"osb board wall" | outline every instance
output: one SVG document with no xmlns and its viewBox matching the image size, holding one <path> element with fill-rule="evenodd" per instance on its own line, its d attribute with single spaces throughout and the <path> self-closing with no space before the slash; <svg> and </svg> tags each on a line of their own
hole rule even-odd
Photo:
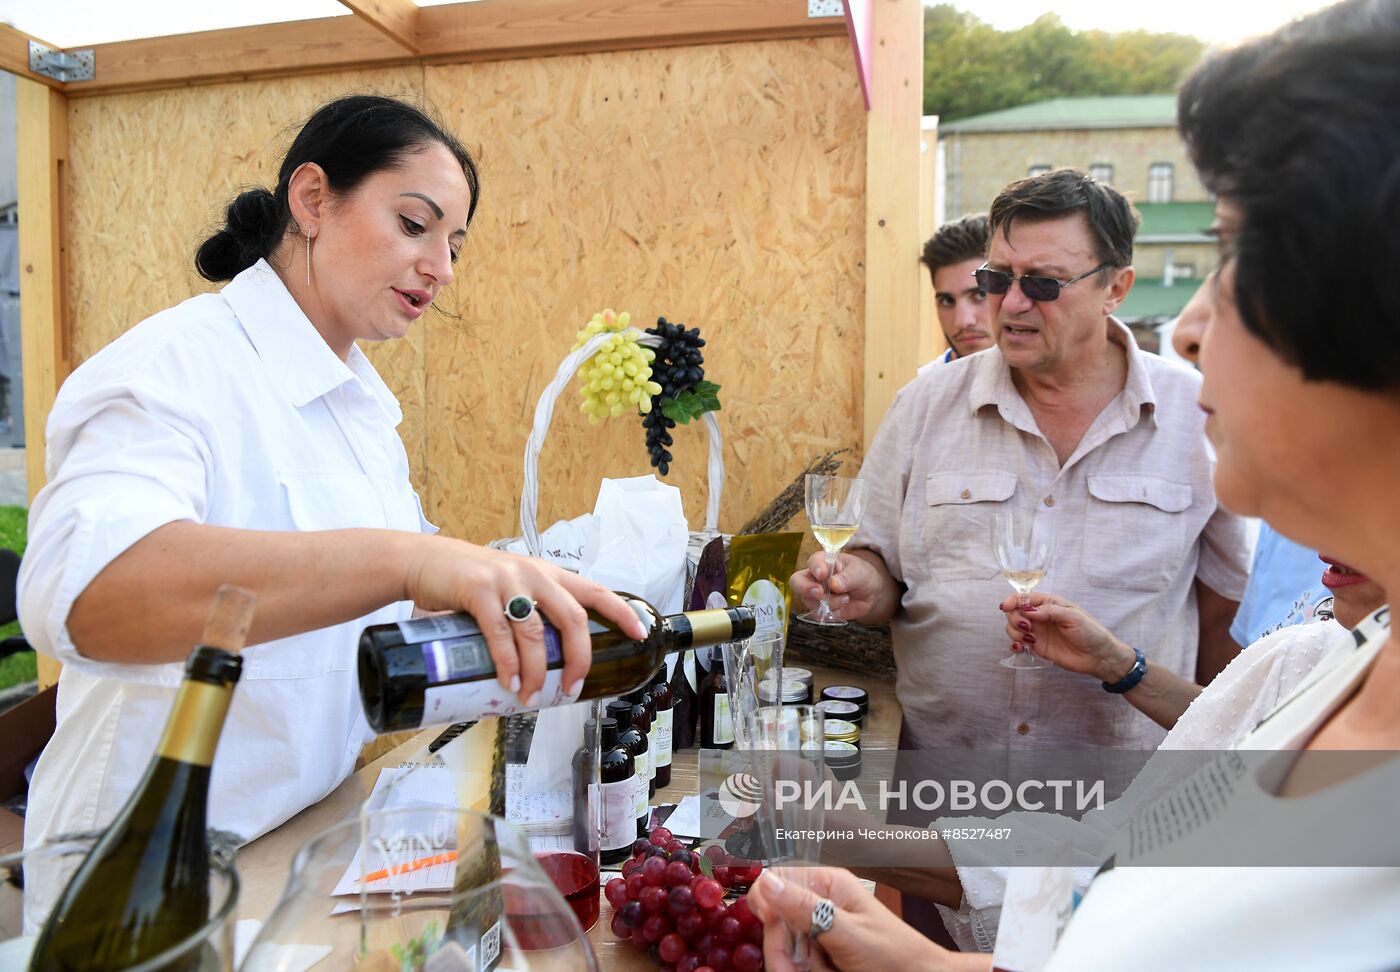
<svg viewBox="0 0 1400 972">
<path fill-rule="evenodd" d="M 832 447 L 859 444 L 863 326 L 864 112 L 845 39 L 827 38 L 573 56 L 362 72 L 85 99 L 71 102 L 70 297 L 74 362 L 82 360 L 136 321 L 203 288 L 189 258 L 227 199 L 245 184 L 270 181 L 294 122 L 336 93 L 368 89 L 427 101 L 481 159 L 483 195 L 454 287 L 440 299 L 448 315 L 431 314 L 410 340 L 367 349 L 405 406 L 404 436 L 429 515 L 450 534 L 480 540 L 517 533 L 522 454 L 536 402 L 584 320 L 604 305 L 628 310 L 645 325 L 660 315 L 701 327 L 707 338 L 706 371 L 723 386 L 726 481 L 720 527 L 732 530 L 768 501 L 810 458 Z M 626 417 L 589 427 L 572 386 L 558 406 L 541 461 L 541 525 L 591 509 L 599 478 L 649 472 L 639 421 Z M 706 441 L 700 426 L 678 428 L 670 481 L 681 488 L 693 528 L 704 521 Z"/>
<path fill-rule="evenodd" d="M 427 72 L 427 97 L 482 154 L 485 218 L 473 230 L 467 263 L 455 292 L 465 331 L 429 328 L 427 389 L 435 427 L 429 430 L 429 494 L 440 521 L 455 530 L 514 533 L 522 451 L 537 399 L 590 313 L 609 305 L 651 324 L 659 314 L 703 329 L 707 374 L 722 385 L 726 474 L 720 527 L 733 530 L 765 503 L 814 455 L 859 437 L 863 285 L 864 111 L 844 38 L 559 57 L 434 68 Z M 643 474 L 649 469 L 638 420 L 618 418 L 590 427 L 573 387 L 557 409 L 541 460 L 541 524 L 591 509 L 599 477 Z M 681 487 L 693 528 L 704 521 L 706 439 L 701 426 L 677 428 L 671 480 Z"/>
<path fill-rule="evenodd" d="M 417 102 L 422 98 L 422 69 L 407 67 L 114 95 L 69 101 L 69 152 L 67 254 L 70 357 L 75 367 L 137 322 L 196 293 L 218 289 L 197 275 L 192 260 L 198 245 L 223 223 L 223 208 L 241 191 L 256 185 L 270 186 L 299 125 L 318 105 L 348 91 L 373 91 Z M 415 473 L 424 469 L 422 329 L 404 339 L 369 351 L 403 405 L 405 418 L 401 429 Z"/>
</svg>

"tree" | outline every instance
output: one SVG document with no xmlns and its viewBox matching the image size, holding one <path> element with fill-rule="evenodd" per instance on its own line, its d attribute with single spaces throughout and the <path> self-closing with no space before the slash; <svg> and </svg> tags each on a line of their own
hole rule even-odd
<svg viewBox="0 0 1400 972">
<path fill-rule="evenodd" d="M 1203 42 L 1188 36 L 1137 31 L 1114 34 L 1101 31 L 1076 31 L 1066 27 L 1054 13 L 1044 15 L 1031 24 L 1013 31 L 999 31 L 972 14 L 957 10 L 951 3 L 941 3 L 924 9 L 924 112 L 948 121 L 1050 98 L 1098 95 L 1168 93 L 1174 90 L 1189 67 L 1198 60 L 1204 48 Z"/>
</svg>

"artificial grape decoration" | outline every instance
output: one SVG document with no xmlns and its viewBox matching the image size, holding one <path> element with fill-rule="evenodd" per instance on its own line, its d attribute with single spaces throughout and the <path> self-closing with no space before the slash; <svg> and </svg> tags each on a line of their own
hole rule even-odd
<svg viewBox="0 0 1400 972">
<path fill-rule="evenodd" d="M 594 315 L 577 334 L 576 350 L 596 335 L 606 331 L 614 332 L 602 348 L 580 370 L 584 380 L 580 410 L 587 414 L 591 423 L 596 424 L 605 418 L 619 415 L 633 406 L 644 414 L 651 412 L 653 398 L 661 394 L 664 388 L 653 379 L 652 363 L 657 355 L 654 351 L 639 344 L 635 335 L 625 334 L 630 325 L 630 316 L 626 311 L 620 314 L 608 309 Z"/>
<path fill-rule="evenodd" d="M 615 911 L 609 925 L 615 937 L 648 954 L 662 969 L 678 972 L 699 972 L 703 969 L 760 972 L 763 965 L 762 942 L 763 926 L 742 895 L 725 904 L 726 890 L 736 883 L 752 884 L 763 870 L 761 864 L 733 859 L 717 846 L 706 847 L 703 855 L 689 850 L 663 826 L 633 845 L 633 857 L 622 865 L 622 876 L 606 882 L 604 895 Z"/>
<path fill-rule="evenodd" d="M 647 333 L 660 338 L 652 368 L 652 380 L 660 386 L 650 411 L 644 410 L 643 423 L 651 465 L 663 476 L 668 474 L 673 457 L 668 447 L 674 442 L 670 432 L 678 422 L 683 424 L 705 412 L 719 409 L 718 386 L 704 380 L 702 348 L 706 345 L 697 328 L 687 328 L 682 324 L 669 322 L 663 315 Z"/>
</svg>

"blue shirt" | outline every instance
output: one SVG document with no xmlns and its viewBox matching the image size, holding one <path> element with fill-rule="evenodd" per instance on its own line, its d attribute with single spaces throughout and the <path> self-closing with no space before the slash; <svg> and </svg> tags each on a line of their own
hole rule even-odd
<svg viewBox="0 0 1400 972">
<path fill-rule="evenodd" d="M 1231 637 L 1244 648 L 1263 637 L 1285 627 L 1312 619 L 1319 602 L 1331 595 L 1321 582 L 1322 564 L 1316 551 L 1305 548 L 1280 535 L 1267 524 L 1262 524 L 1251 571 L 1245 591 L 1230 630 Z"/>
</svg>

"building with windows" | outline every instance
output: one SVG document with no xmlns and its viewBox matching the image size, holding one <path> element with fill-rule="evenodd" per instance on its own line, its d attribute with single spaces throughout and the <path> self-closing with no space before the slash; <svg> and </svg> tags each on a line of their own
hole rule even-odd
<svg viewBox="0 0 1400 972">
<path fill-rule="evenodd" d="M 1177 133 L 1175 95 L 1063 98 L 1033 103 L 939 125 L 939 167 L 944 176 L 937 222 L 986 209 L 1003 186 L 1016 179 L 1066 166 L 1082 169 L 1121 191 L 1139 210 L 1143 221 L 1134 245 L 1137 281 L 1119 316 L 1134 326 L 1148 346 L 1155 346 L 1155 326 L 1175 317 L 1216 262 L 1215 246 L 1205 231 L 1212 221 L 1213 202 L 1198 178 Z"/>
</svg>

